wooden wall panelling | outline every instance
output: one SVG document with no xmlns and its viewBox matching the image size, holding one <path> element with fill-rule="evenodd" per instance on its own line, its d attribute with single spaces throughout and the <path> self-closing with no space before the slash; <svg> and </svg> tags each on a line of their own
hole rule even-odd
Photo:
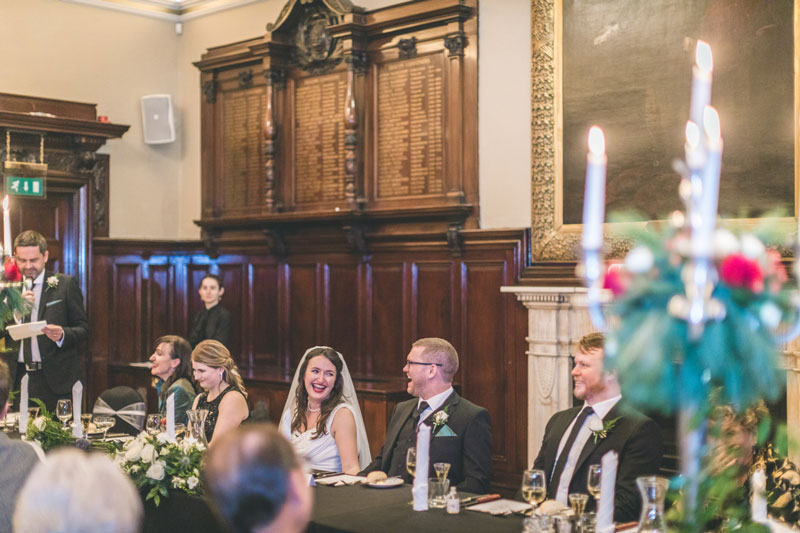
<svg viewBox="0 0 800 533">
<path fill-rule="evenodd" d="M 250 263 L 249 268 L 250 288 L 252 297 L 248 301 L 247 319 L 243 326 L 243 331 L 252 332 L 249 336 L 249 342 L 243 342 L 243 347 L 250 350 L 246 358 L 250 366 L 282 366 L 284 362 L 280 359 L 279 338 L 278 334 L 280 327 L 279 315 L 278 280 L 280 267 L 273 263 Z"/>
<path fill-rule="evenodd" d="M 371 274 L 369 279 L 370 299 L 367 303 L 371 320 L 369 327 L 369 339 L 366 351 L 368 357 L 364 364 L 366 374 L 381 375 L 394 375 L 404 366 L 403 360 L 408 350 L 410 334 L 406 318 L 409 314 L 410 298 L 408 294 L 406 264 L 398 261 L 382 262 L 376 258 L 371 264 Z"/>
<path fill-rule="evenodd" d="M 291 265 L 289 272 L 288 294 L 290 299 L 288 313 L 290 326 L 288 331 L 289 343 L 289 368 L 294 368 L 307 348 L 316 345 L 319 338 L 318 309 L 321 303 L 320 298 L 319 275 L 321 268 L 317 263 L 296 263 Z"/>
<path fill-rule="evenodd" d="M 173 289 L 175 285 L 175 267 L 165 261 L 160 264 L 153 262 L 146 266 L 147 270 L 146 277 L 147 281 L 146 285 L 147 295 L 143 347 L 147 351 L 148 347 L 153 348 L 152 343 L 158 338 L 165 335 L 173 334 L 178 330 L 176 326 L 177 320 L 177 313 Z"/>
<path fill-rule="evenodd" d="M 112 284 L 113 289 L 111 306 L 114 311 L 114 320 L 110 321 L 111 330 L 109 336 L 111 340 L 109 359 L 121 363 L 130 363 L 140 361 L 144 352 L 143 337 L 144 330 L 142 287 L 143 275 L 141 262 L 128 260 L 113 263 Z"/>
<path fill-rule="evenodd" d="M 364 359 L 358 356 L 363 353 L 360 338 L 361 297 L 362 291 L 361 281 L 362 267 L 361 263 L 343 263 L 333 262 L 328 265 L 328 290 L 326 296 L 327 306 L 327 330 L 325 338 L 326 343 L 341 353 L 354 372 L 360 372 L 359 361 Z"/>
</svg>

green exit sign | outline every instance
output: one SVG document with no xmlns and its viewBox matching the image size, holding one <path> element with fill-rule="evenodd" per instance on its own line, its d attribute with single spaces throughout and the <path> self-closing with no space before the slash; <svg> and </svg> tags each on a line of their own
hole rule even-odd
<svg viewBox="0 0 800 533">
<path fill-rule="evenodd" d="M 44 178 L 40 177 L 29 177 L 5 176 L 5 190 L 7 194 L 20 196 L 45 197 Z"/>
</svg>

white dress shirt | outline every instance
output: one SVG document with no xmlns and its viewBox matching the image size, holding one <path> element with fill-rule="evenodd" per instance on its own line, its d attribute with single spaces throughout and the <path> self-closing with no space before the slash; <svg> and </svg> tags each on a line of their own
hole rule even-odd
<svg viewBox="0 0 800 533">
<path fill-rule="evenodd" d="M 32 289 L 35 295 L 34 304 L 30 314 L 30 322 L 34 322 L 38 320 L 39 306 L 41 299 L 45 271 L 43 270 L 34 280 Z M 31 353 L 33 362 L 42 362 L 37 339 L 38 336 L 34 336 L 27 340 L 31 343 Z M 18 362 L 24 363 L 23 345 L 21 342 L 18 359 Z"/>
<path fill-rule="evenodd" d="M 566 506 L 568 505 L 568 495 L 570 483 L 575 470 L 576 464 L 582 451 L 592 434 L 590 427 L 590 421 L 597 418 L 602 423 L 603 418 L 605 417 L 621 398 L 621 394 L 609 399 L 599 402 L 594 405 L 584 404 L 584 408 L 588 405 L 595 411 L 586 418 L 571 448 L 568 452 L 567 461 L 562 472 L 556 495 L 556 500 Z M 558 452 L 554 464 L 557 464 L 559 458 L 571 432 L 577 418 L 577 414 L 572 422 L 565 431 L 559 444 Z"/>
<path fill-rule="evenodd" d="M 417 408 L 419 408 L 420 403 L 425 400 L 428 404 L 428 406 L 420 415 L 417 427 L 429 416 L 441 406 L 453 391 L 452 385 L 451 387 L 441 393 L 437 394 L 426 400 L 419 398 Z"/>
</svg>

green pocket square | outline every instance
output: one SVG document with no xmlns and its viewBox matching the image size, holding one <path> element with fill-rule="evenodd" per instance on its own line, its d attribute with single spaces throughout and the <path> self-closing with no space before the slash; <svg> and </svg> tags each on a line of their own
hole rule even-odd
<svg viewBox="0 0 800 533">
<path fill-rule="evenodd" d="M 457 435 L 449 426 L 445 424 L 436 434 L 435 437 L 456 437 Z"/>
</svg>

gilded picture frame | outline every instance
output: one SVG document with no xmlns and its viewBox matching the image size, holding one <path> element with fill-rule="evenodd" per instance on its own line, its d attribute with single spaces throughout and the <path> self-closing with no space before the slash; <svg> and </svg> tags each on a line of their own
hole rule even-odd
<svg viewBox="0 0 800 533">
<path fill-rule="evenodd" d="M 598 9 L 623 12 L 636 4 L 635 0 L 611 0 L 602 4 L 569 0 L 531 0 L 532 78 L 531 120 L 532 124 L 532 261 L 537 262 L 577 261 L 582 227 L 576 205 L 582 204 L 583 188 L 575 182 L 582 179 L 577 169 L 585 164 L 585 143 L 577 148 L 574 141 L 565 145 L 564 128 L 575 130 L 573 117 L 593 119 L 585 109 L 572 109 L 569 89 L 576 85 L 568 85 L 566 111 L 564 99 L 564 58 L 575 50 L 565 50 L 565 43 L 579 42 L 568 32 L 577 25 L 565 24 L 565 3 L 568 17 L 580 9 Z M 784 0 L 782 7 L 791 11 L 789 30 L 783 29 L 782 38 L 789 41 L 791 61 L 790 72 L 780 77 L 785 83 L 778 88 L 790 111 L 780 114 L 780 131 L 784 133 L 779 147 L 770 140 L 766 150 L 757 142 L 745 143 L 745 137 L 723 127 L 728 159 L 724 153 L 720 200 L 720 210 L 728 226 L 750 227 L 763 220 L 764 214 L 735 210 L 736 202 L 746 206 L 752 195 L 745 186 L 740 193 L 734 180 L 757 180 L 752 184 L 757 190 L 768 189 L 773 196 L 762 200 L 763 205 L 782 204 L 785 215 L 773 221 L 789 234 L 797 234 L 798 220 L 798 156 L 800 152 L 797 114 L 798 106 L 798 8 L 796 0 Z M 646 213 L 650 205 L 642 205 L 642 198 L 624 197 L 621 192 L 638 186 L 631 172 L 624 187 L 614 184 L 620 173 L 620 166 L 630 162 L 631 154 L 619 148 L 626 145 L 625 135 L 613 134 L 608 138 L 609 172 L 607 194 L 607 213 L 631 209 Z M 664 114 L 672 122 L 661 124 L 669 137 L 668 146 L 658 146 L 665 154 L 661 159 L 660 173 L 671 172 L 675 177 L 661 179 L 659 192 L 673 202 L 674 208 L 681 208 L 677 189 L 679 178 L 671 169 L 671 159 L 682 159 L 682 127 L 674 128 L 675 117 L 684 122 L 689 115 L 681 108 Z M 690 97 L 691 63 L 687 58 L 696 41 L 687 36 L 681 52 L 686 63 L 666 70 L 686 86 L 676 93 L 675 100 L 688 111 Z M 740 94 L 737 87 L 729 87 L 732 68 L 725 72 L 726 48 L 719 45 L 720 69 L 712 95 L 712 104 L 733 107 L 733 102 L 725 94 Z M 725 0 L 706 0 L 703 4 L 705 20 L 722 26 L 722 31 L 741 37 L 734 29 L 724 27 L 725 23 L 736 24 L 739 12 L 723 11 Z M 628 243 L 613 235 L 622 229 L 620 224 L 606 224 L 604 230 L 608 257 L 622 257 L 629 247 Z M 646 3 L 646 9 L 690 9 L 679 0 Z M 775 30 L 768 23 L 751 33 L 759 38 Z M 668 45 L 655 47 L 636 51 L 639 55 L 662 50 Z M 763 155 L 770 150 L 776 152 L 780 165 Z M 744 171 L 735 156 L 741 156 L 751 166 Z M 620 205 L 625 198 L 637 199 L 640 204 Z M 734 120 L 720 108 L 721 117 L 730 125 Z M 624 123 L 611 126 L 611 132 L 624 130 Z M 607 24 L 603 32 L 595 33 L 595 40 L 610 31 Z M 653 64 L 664 69 L 661 58 L 653 58 Z M 762 9 L 763 3 L 753 1 L 751 9 Z M 645 217 L 651 220 L 663 220 L 667 215 Z M 635 117 L 635 113 L 620 110 L 620 115 Z M 565 180 L 564 168 L 570 168 L 571 172 Z M 646 203 L 654 196 L 649 193 L 644 195 Z M 734 109 L 750 109 L 749 103 Z M 771 113 L 764 113 L 766 120 L 772 120 Z M 737 65 L 744 60 L 736 56 Z M 762 125 L 769 132 L 770 124 Z M 788 247 L 783 254 L 792 254 Z M 572 160 L 564 161 L 570 153 Z"/>
</svg>

